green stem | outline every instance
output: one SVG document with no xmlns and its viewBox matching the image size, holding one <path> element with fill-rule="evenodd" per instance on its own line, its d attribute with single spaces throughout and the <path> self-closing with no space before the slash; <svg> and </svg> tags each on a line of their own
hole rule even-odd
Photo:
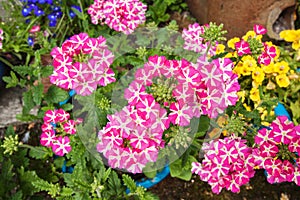
<svg viewBox="0 0 300 200">
<path fill-rule="evenodd" d="M 0 61 L 3 62 L 3 63 L 11 68 L 14 66 L 8 61 L 2 57 L 0 55 Z"/>
</svg>

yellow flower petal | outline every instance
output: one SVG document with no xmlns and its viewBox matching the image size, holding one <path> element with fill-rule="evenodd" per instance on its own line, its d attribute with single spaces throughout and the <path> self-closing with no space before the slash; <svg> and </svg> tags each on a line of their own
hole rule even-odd
<svg viewBox="0 0 300 200">
<path fill-rule="evenodd" d="M 289 79 L 286 75 L 287 74 L 281 74 L 277 76 L 276 77 L 276 83 L 277 83 L 279 87 L 286 87 L 290 84 L 290 80 Z"/>
</svg>

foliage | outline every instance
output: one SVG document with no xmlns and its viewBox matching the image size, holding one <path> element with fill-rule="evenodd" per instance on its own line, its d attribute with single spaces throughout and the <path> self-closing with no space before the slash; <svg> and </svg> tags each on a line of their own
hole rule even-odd
<svg viewBox="0 0 300 200">
<path fill-rule="evenodd" d="M 167 164 L 170 168 L 170 175 L 189 182 L 194 172 L 214 187 L 212 192 L 219 193 L 223 187 L 236 193 L 254 175 L 256 166 L 261 166 L 252 160 L 260 158 L 254 147 L 262 126 L 274 126 L 274 109 L 280 101 L 291 114 L 295 127 L 294 133 L 299 134 L 300 113 L 299 78 L 299 53 L 297 32 L 288 32 L 282 36 L 291 46 L 277 46 L 261 39 L 267 30 L 259 24 L 240 38 L 232 38 L 225 44 L 223 24 L 210 23 L 206 25 L 191 24 L 180 32 L 178 23 L 172 19 L 171 14 L 187 12 L 187 3 L 181 0 L 124 1 L 111 5 L 109 0 L 105 4 L 101 1 L 24 1 L 14 4 L 15 0 L 9 0 L 4 6 L 11 16 L 4 19 L 0 26 L 4 33 L 0 53 L 0 61 L 10 66 L 10 75 L 3 77 L 7 88 L 18 87 L 25 88 L 22 95 L 23 109 L 17 116 L 18 120 L 39 124 L 40 128 L 34 132 L 31 128 L 29 142 L 22 140 L 10 125 L 0 143 L 0 199 L 41 199 L 45 198 L 62 199 L 135 199 L 151 200 L 158 198 L 136 183 L 128 172 L 138 173 L 143 172 L 148 178 L 154 178 Z M 139 18 L 130 28 L 130 19 L 126 14 Z M 98 8 L 104 16 L 91 15 Z M 110 10 L 110 6 L 124 5 L 128 6 Z M 240 181 L 234 181 L 246 174 L 247 178 Z M 114 20 L 122 18 L 122 22 L 114 24 Z M 37 145 L 30 140 L 38 141 L 42 145 Z M 285 150 L 289 147 L 279 144 Z M 144 19 L 145 9 L 147 4 L 147 11 Z M 99 19 L 96 24 L 93 18 Z M 34 9 L 28 10 L 32 5 Z"/>
</svg>

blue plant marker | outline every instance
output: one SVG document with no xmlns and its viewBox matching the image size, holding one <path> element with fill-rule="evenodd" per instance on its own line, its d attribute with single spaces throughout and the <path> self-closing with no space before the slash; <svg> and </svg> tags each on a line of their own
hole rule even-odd
<svg viewBox="0 0 300 200">
<path fill-rule="evenodd" d="M 157 173 L 155 177 L 153 179 L 149 179 L 145 178 L 140 181 L 137 181 L 135 182 L 137 186 L 141 186 L 145 188 L 150 188 L 154 186 L 155 185 L 160 182 L 169 175 L 170 171 L 170 169 L 168 165 L 164 167 L 162 171 Z M 127 187 L 126 192 L 128 195 L 130 192 L 130 191 Z"/>
<path fill-rule="evenodd" d="M 291 122 L 291 118 L 288 112 L 285 108 L 283 104 L 279 103 L 278 104 L 275 108 L 274 111 L 275 111 L 275 115 L 278 116 L 284 116 L 288 117 L 288 118 Z"/>
<path fill-rule="evenodd" d="M 67 103 L 70 99 L 72 97 L 76 94 L 75 90 L 70 90 L 69 93 L 69 97 L 65 100 L 61 102 L 59 102 L 59 106 L 61 106 Z"/>
</svg>

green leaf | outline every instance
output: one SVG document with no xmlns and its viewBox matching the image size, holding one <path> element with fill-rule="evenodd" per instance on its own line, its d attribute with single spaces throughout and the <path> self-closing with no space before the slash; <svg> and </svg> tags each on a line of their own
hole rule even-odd
<svg viewBox="0 0 300 200">
<path fill-rule="evenodd" d="M 6 88 L 15 87 L 17 86 L 19 82 L 18 78 L 17 78 L 15 73 L 12 71 L 10 73 L 11 76 L 9 77 L 10 76 L 5 76 L 2 78 L 4 82 L 5 82 L 7 83 Z"/>
<path fill-rule="evenodd" d="M 31 121 L 38 119 L 37 116 L 29 114 L 17 114 L 16 117 L 17 120 L 28 122 Z"/>
<path fill-rule="evenodd" d="M 182 164 L 182 159 L 179 159 L 174 162 L 171 164 L 170 165 L 170 173 L 172 177 L 174 177 L 179 178 L 183 180 L 188 181 L 190 180 L 192 176 L 191 167 L 191 163 L 197 161 L 193 156 L 189 156 L 187 161 L 185 165 L 183 167 Z"/>
<path fill-rule="evenodd" d="M 73 104 L 69 103 L 65 104 L 64 104 L 60 107 L 66 111 L 69 111 L 73 109 Z"/>
<path fill-rule="evenodd" d="M 74 192 L 73 189 L 67 187 L 63 187 L 61 192 L 60 195 L 65 197 L 69 197 L 73 195 Z"/>
<path fill-rule="evenodd" d="M 45 96 L 45 100 L 46 100 L 48 104 L 54 103 L 58 103 L 63 101 L 69 98 L 69 96 L 68 92 L 64 90 L 53 85 L 48 89 L 48 91 Z"/>
<path fill-rule="evenodd" d="M 31 90 L 27 90 L 29 91 L 23 92 L 23 102 L 24 106 L 23 107 L 23 112 L 21 113 L 25 114 L 29 114 L 30 111 L 35 105 L 33 98 L 33 95 Z"/>
<path fill-rule="evenodd" d="M 290 108 L 292 112 L 293 117 L 298 118 L 300 118 L 300 108 L 299 110 L 300 106 L 300 100 L 299 100 L 294 103 L 290 103 Z"/>
<path fill-rule="evenodd" d="M 15 135 L 15 133 L 14 129 L 12 125 L 9 125 L 6 130 L 5 132 L 5 136 L 14 135 Z"/>
<path fill-rule="evenodd" d="M 18 171 L 18 172 L 20 175 L 20 186 L 22 190 L 24 195 L 26 196 L 30 196 L 34 194 L 36 192 L 38 192 L 38 189 L 33 186 L 32 183 L 32 182 L 36 181 L 41 180 L 37 175 L 35 171 L 24 171 L 24 167 L 22 166 Z"/>
<path fill-rule="evenodd" d="M 113 170 L 110 174 L 110 176 L 108 180 L 108 193 L 112 196 L 122 196 L 120 195 L 124 192 L 124 188 L 123 190 L 122 187 L 120 179 L 118 177 L 117 173 L 114 171 Z"/>
<path fill-rule="evenodd" d="M 12 68 L 15 72 L 24 77 L 27 75 L 32 75 L 32 68 L 29 66 L 25 65 L 21 65 L 19 66 L 15 66 Z"/>
<path fill-rule="evenodd" d="M 131 193 L 134 193 L 137 188 L 137 187 L 134 181 L 129 175 L 125 174 L 122 175 L 122 179 L 123 181 L 125 186 L 127 186 Z"/>
<path fill-rule="evenodd" d="M 53 152 L 52 154 L 52 151 L 49 150 L 49 148 L 38 146 L 31 148 L 29 152 L 29 156 L 32 158 L 39 159 L 44 159 L 48 157 L 52 156 Z"/>
<path fill-rule="evenodd" d="M 84 12 L 81 12 L 75 8 L 71 7 L 72 11 L 76 14 L 76 17 L 77 15 L 79 19 L 84 20 L 85 18 L 84 14 L 82 13 Z"/>
<path fill-rule="evenodd" d="M 23 196 L 22 190 L 17 191 L 15 194 L 14 193 L 10 199 L 11 200 L 19 200 L 24 199 Z"/>
<path fill-rule="evenodd" d="M 14 175 L 15 175 L 12 171 L 14 166 L 13 165 L 11 160 L 9 159 L 7 160 L 1 164 L 0 182 L 0 197 L 5 197 L 7 193 L 12 190 L 15 186 L 15 184 L 13 180 Z"/>
<path fill-rule="evenodd" d="M 205 115 L 201 115 L 200 119 L 199 120 L 198 132 L 206 132 L 208 129 L 210 125 L 210 121 L 209 117 Z"/>
<path fill-rule="evenodd" d="M 56 167 L 56 168 L 61 169 L 64 163 L 65 159 L 64 157 L 57 157 L 54 161 L 54 163 Z"/>
<path fill-rule="evenodd" d="M 36 105 L 40 105 L 42 100 L 43 92 L 44 88 L 43 84 L 38 84 L 38 85 L 33 87 L 32 89 L 33 93 L 33 101 L 34 101 Z"/>
<path fill-rule="evenodd" d="M 54 68 L 53 66 L 44 66 L 42 67 L 41 68 L 41 75 L 42 77 L 46 77 L 50 76 L 53 72 Z"/>
<path fill-rule="evenodd" d="M 51 197 L 56 197 L 58 193 L 59 195 L 60 189 L 60 188 L 59 184 L 53 184 L 41 179 L 33 182 L 32 181 L 33 186 L 37 189 L 39 190 L 37 191 L 47 191 L 50 196 L 51 194 Z"/>
</svg>

